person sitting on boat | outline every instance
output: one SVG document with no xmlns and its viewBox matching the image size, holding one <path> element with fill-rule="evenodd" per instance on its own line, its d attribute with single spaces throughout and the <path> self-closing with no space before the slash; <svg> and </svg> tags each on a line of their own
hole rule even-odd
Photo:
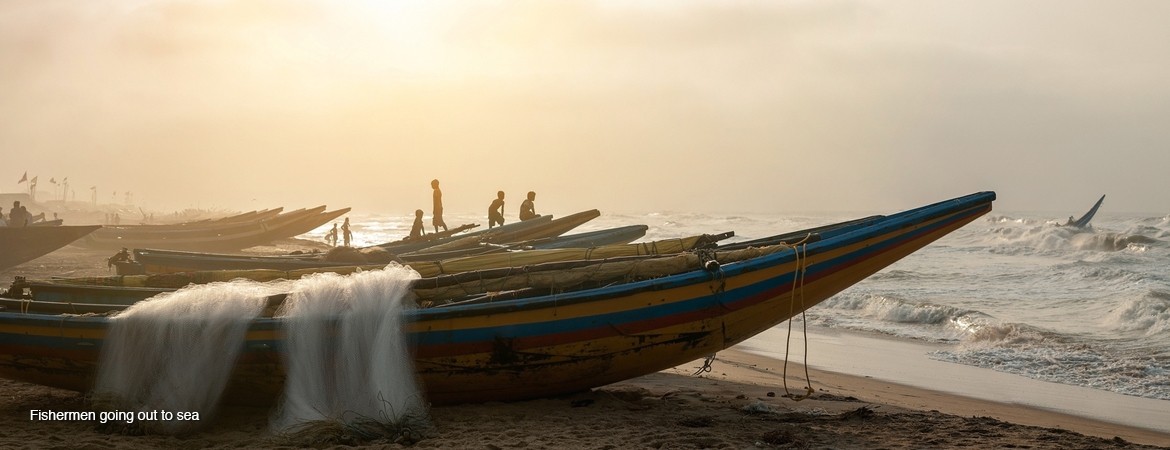
<svg viewBox="0 0 1170 450">
<path fill-rule="evenodd" d="M 29 219 L 26 211 L 19 201 L 14 201 L 12 210 L 10 211 L 8 221 L 8 226 L 21 227 L 27 225 Z"/>
<path fill-rule="evenodd" d="M 534 208 L 534 202 L 536 195 L 534 191 L 529 191 L 527 195 L 527 199 L 523 201 L 520 207 L 519 220 L 523 221 L 539 217 L 541 216 L 535 213 Z"/>
<path fill-rule="evenodd" d="M 417 238 L 422 237 L 425 233 L 425 227 L 423 223 L 423 210 L 417 209 L 415 212 L 415 218 L 408 238 Z"/>
<path fill-rule="evenodd" d="M 502 226 L 505 222 L 504 215 L 504 201 L 505 195 L 504 191 L 498 191 L 496 199 L 490 204 L 488 213 L 489 219 L 489 229 L 493 227 L 497 224 Z"/>
<path fill-rule="evenodd" d="M 107 259 L 107 267 L 113 267 L 119 263 L 127 263 L 132 262 L 131 258 L 130 253 L 126 247 L 123 247 L 119 252 Z"/>
<path fill-rule="evenodd" d="M 1074 222 L 1074 218 L 1073 216 L 1069 216 L 1068 220 L 1065 225 L 1065 226 L 1069 226 L 1073 224 Z"/>
<path fill-rule="evenodd" d="M 345 247 L 349 247 L 353 236 L 350 227 L 350 222 L 348 217 L 346 217 L 342 226 L 341 227 L 344 244 Z"/>
<path fill-rule="evenodd" d="M 434 230 L 437 234 L 440 225 L 444 231 L 449 231 L 442 216 L 443 211 L 442 200 L 442 193 L 439 187 L 439 180 L 434 179 L 430 182 L 433 189 L 433 212 L 432 225 L 434 226 Z"/>
</svg>

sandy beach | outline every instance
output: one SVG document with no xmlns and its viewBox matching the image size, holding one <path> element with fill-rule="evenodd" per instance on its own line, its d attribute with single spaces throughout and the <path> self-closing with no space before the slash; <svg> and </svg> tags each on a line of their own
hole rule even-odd
<svg viewBox="0 0 1170 450">
<path fill-rule="evenodd" d="M 693 376 L 703 361 L 696 361 L 660 372 L 569 396 L 512 403 L 473 404 L 430 408 L 431 428 L 411 447 L 424 448 L 1050 448 L 1054 449 L 1151 448 L 1170 446 L 1170 433 L 1119 425 L 1006 402 L 989 401 L 856 376 L 814 369 L 809 371 L 814 393 L 810 398 L 798 401 L 785 396 L 782 360 L 748 352 L 748 346 L 719 353 L 709 373 Z M 0 380 L 0 448 L 147 448 L 342 447 L 399 448 L 407 445 L 384 440 L 359 442 L 326 435 L 292 440 L 272 435 L 268 428 L 270 409 L 226 406 L 213 418 L 200 418 L 204 425 L 199 432 L 183 436 L 127 435 L 124 430 L 103 428 L 95 421 L 31 420 L 30 411 L 93 411 L 82 394 L 8 380 Z M 68 248 L 0 274 L 7 285 L 12 276 L 107 275 L 102 253 Z M 789 363 L 787 385 L 792 394 L 804 395 L 804 367 Z"/>
<path fill-rule="evenodd" d="M 1037 448 L 1064 449 L 1147 448 L 1170 445 L 1170 435 L 1119 426 L 1018 406 L 978 400 L 830 372 L 810 371 L 816 393 L 801 402 L 784 396 L 781 362 L 732 349 L 719 354 L 709 373 L 693 377 L 697 362 L 576 395 L 520 402 L 476 404 L 431 408 L 432 427 L 421 440 L 409 446 L 420 448 L 903 448 Z M 85 422 L 30 421 L 29 410 L 86 411 L 85 397 L 77 393 L 4 380 L 0 400 L 0 448 L 157 448 L 334 447 L 399 448 L 408 446 L 388 441 L 357 442 L 319 437 L 320 441 L 292 441 L 269 434 L 267 408 L 226 407 L 200 431 L 186 436 L 126 435 Z M 803 367 L 789 364 L 789 389 L 802 395 Z"/>
</svg>

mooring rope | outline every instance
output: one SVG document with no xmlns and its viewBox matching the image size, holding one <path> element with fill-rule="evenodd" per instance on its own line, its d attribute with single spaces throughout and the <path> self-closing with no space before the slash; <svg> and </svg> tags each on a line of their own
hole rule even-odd
<svg viewBox="0 0 1170 450">
<path fill-rule="evenodd" d="M 782 377 L 783 385 L 786 395 L 796 401 L 800 401 L 809 397 L 815 392 L 811 385 L 811 378 L 808 371 L 808 351 L 807 322 L 805 314 L 803 289 L 805 276 L 807 268 L 807 236 L 803 240 L 792 245 L 795 256 L 796 267 L 793 276 L 793 282 L 790 300 L 790 313 L 788 333 L 786 339 L 785 354 Z M 804 366 L 806 385 L 806 394 L 799 396 L 793 395 L 789 390 L 787 384 L 787 372 L 790 342 L 792 333 L 792 319 L 795 315 L 795 308 L 798 290 L 800 299 L 804 341 Z"/>
</svg>

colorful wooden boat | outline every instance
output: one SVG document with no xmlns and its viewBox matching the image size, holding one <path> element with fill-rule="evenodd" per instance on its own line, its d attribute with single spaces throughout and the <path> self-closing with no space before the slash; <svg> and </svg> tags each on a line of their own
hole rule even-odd
<svg viewBox="0 0 1170 450">
<path fill-rule="evenodd" d="M 675 275 L 521 299 L 410 310 L 405 315 L 407 338 L 412 345 L 416 371 L 429 401 L 435 404 L 516 400 L 576 392 L 672 367 L 723 350 L 790 318 L 990 211 L 995 193 L 982 192 L 898 213 L 815 241 L 728 264 L 708 263 L 702 268 Z M 110 320 L 105 317 L 38 314 L 0 311 L 0 376 L 83 392 L 92 387 L 97 361 Z M 234 402 L 269 403 L 278 397 L 284 375 L 279 350 L 284 337 L 279 317 L 254 319 L 223 399 Z"/>
<path fill-rule="evenodd" d="M 6 269 L 40 257 L 67 245 L 102 227 L 94 225 L 92 226 L 40 226 L 14 227 L 0 226 L 0 270 Z"/>
</svg>

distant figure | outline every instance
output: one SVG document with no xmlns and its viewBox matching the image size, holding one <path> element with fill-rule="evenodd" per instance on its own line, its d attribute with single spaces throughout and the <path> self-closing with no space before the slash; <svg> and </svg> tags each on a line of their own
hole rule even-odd
<svg viewBox="0 0 1170 450">
<path fill-rule="evenodd" d="M 114 213 L 113 216 L 113 224 L 116 225 L 120 225 L 120 214 L 118 213 Z"/>
<path fill-rule="evenodd" d="M 1066 226 L 1071 225 L 1074 223 L 1074 218 L 1073 216 L 1069 216 Z"/>
<path fill-rule="evenodd" d="M 346 217 L 343 224 L 341 228 L 345 247 L 349 247 L 353 236 L 350 227 L 350 222 L 348 217 Z"/>
<path fill-rule="evenodd" d="M 338 239 L 338 225 L 334 222 L 332 229 L 326 234 L 325 239 L 326 243 L 332 246 L 336 246 Z"/>
<path fill-rule="evenodd" d="M 540 217 L 540 215 L 535 213 L 534 208 L 534 201 L 537 194 L 533 191 L 529 191 L 527 195 L 527 199 L 523 201 L 520 207 L 519 218 L 522 221 L 528 220 L 533 218 Z"/>
<path fill-rule="evenodd" d="M 439 180 L 434 179 L 430 182 L 433 189 L 433 215 L 432 224 L 436 233 L 441 225 L 443 231 L 447 231 L 448 229 L 442 216 L 443 212 L 442 199 L 442 193 L 439 187 Z"/>
<path fill-rule="evenodd" d="M 0 207 L 0 226 L 7 226 L 8 223 L 2 211 L 2 207 Z"/>
<path fill-rule="evenodd" d="M 498 191 L 496 199 L 490 204 L 488 213 L 489 223 L 489 229 L 493 227 L 498 223 L 500 226 L 504 225 L 504 203 L 505 193 L 502 191 Z"/>
<path fill-rule="evenodd" d="M 425 227 L 423 223 L 423 210 L 417 209 L 415 212 L 415 217 L 410 233 L 409 238 L 417 238 L 422 237 L 425 233 Z"/>
<path fill-rule="evenodd" d="M 8 226 L 17 227 L 22 227 L 27 225 L 28 219 L 25 215 L 24 209 L 20 202 L 21 201 L 14 201 L 12 209 L 9 214 L 8 221 Z"/>
<path fill-rule="evenodd" d="M 132 257 L 131 259 L 130 253 L 127 248 L 123 247 L 119 252 L 107 259 L 107 263 L 108 267 L 114 267 L 118 263 L 125 263 L 132 262 Z"/>
</svg>

